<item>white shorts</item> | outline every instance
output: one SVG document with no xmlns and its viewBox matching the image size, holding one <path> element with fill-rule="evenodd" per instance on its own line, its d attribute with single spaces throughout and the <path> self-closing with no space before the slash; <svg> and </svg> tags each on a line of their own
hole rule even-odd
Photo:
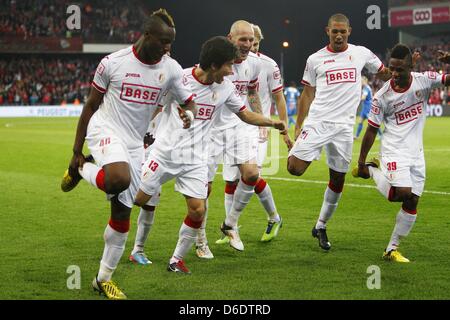
<svg viewBox="0 0 450 320">
<path fill-rule="evenodd" d="M 259 132 L 258 127 L 249 125 L 243 122 L 236 126 L 222 131 L 213 131 L 211 135 L 211 141 L 209 147 L 208 172 L 208 181 L 211 182 L 214 178 L 219 163 L 224 163 L 223 177 L 225 181 L 231 181 L 238 180 L 240 177 L 239 169 L 237 165 L 249 162 L 256 162 L 258 151 L 258 146 Z"/>
<path fill-rule="evenodd" d="M 137 193 L 140 180 L 141 169 L 144 158 L 144 150 L 143 146 L 133 149 L 129 149 L 123 141 L 105 121 L 98 117 L 93 116 L 90 121 L 87 130 L 86 140 L 88 147 L 98 166 L 102 167 L 109 164 L 119 162 L 125 162 L 129 164 L 131 180 L 129 188 L 118 194 L 118 200 L 127 207 L 132 208 L 134 203 L 134 198 Z M 159 202 L 159 195 L 147 204 L 155 207 Z M 108 194 L 107 199 L 109 200 L 116 195 Z"/>
<path fill-rule="evenodd" d="M 353 125 L 341 124 L 326 122 L 322 122 L 308 123 L 306 120 L 301 134 L 296 141 L 293 147 L 289 153 L 289 156 L 294 156 L 300 160 L 307 161 L 319 160 L 323 146 L 325 149 L 328 167 L 337 172 L 345 173 L 348 172 L 352 157 L 353 137 Z"/>
<path fill-rule="evenodd" d="M 164 183 L 176 177 L 175 190 L 186 196 L 198 199 L 206 199 L 208 186 L 207 175 L 207 166 L 204 164 L 183 164 L 175 163 L 156 157 L 151 151 L 149 156 L 142 167 L 141 181 L 139 188 L 145 193 L 153 196 L 158 193 Z"/>
<path fill-rule="evenodd" d="M 422 154 L 415 158 L 410 158 L 394 155 L 381 155 L 381 170 L 392 186 L 397 187 L 409 187 L 412 189 L 412 193 L 420 197 L 423 193 L 425 181 L 425 162 L 424 155 Z"/>
</svg>

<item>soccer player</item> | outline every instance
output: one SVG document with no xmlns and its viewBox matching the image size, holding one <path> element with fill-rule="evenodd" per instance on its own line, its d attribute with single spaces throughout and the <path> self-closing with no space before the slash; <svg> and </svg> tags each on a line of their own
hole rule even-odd
<svg viewBox="0 0 450 320">
<path fill-rule="evenodd" d="M 296 121 L 295 123 L 293 116 L 297 114 L 297 108 L 298 98 L 300 97 L 300 93 L 294 81 L 291 81 L 289 87 L 284 90 L 284 94 L 286 98 L 286 102 L 288 115 L 289 119 L 288 128 L 291 124 L 295 125 Z"/>
<path fill-rule="evenodd" d="M 368 82 L 368 81 L 367 77 L 363 76 L 361 81 L 362 85 L 362 89 L 361 102 L 362 108 L 359 116 L 360 120 L 357 127 L 357 131 L 355 137 L 356 140 L 359 136 L 362 130 L 364 122 L 368 117 L 371 108 L 373 95 L 372 90 Z M 380 136 L 382 135 L 380 128 L 379 131 Z"/>
<path fill-rule="evenodd" d="M 224 37 L 213 37 L 203 44 L 200 55 L 200 65 L 192 68 L 185 69 L 183 80 L 195 95 L 198 108 L 198 112 L 189 129 L 184 131 L 182 121 L 176 117 L 179 111 L 179 105 L 175 103 L 165 106 L 161 121 L 165 125 L 158 130 L 158 136 L 142 169 L 141 182 L 134 202 L 139 206 L 145 206 L 152 197 L 159 192 L 161 185 L 172 179 L 176 179 L 175 189 L 185 196 L 188 212 L 180 228 L 178 241 L 176 247 L 167 267 L 168 271 L 186 274 L 191 273 L 184 263 L 183 258 L 195 242 L 204 217 L 208 186 L 208 150 L 210 142 L 210 130 L 216 119 L 221 116 L 220 112 L 224 107 L 236 114 L 239 119 L 249 124 L 260 126 L 272 126 L 280 130 L 285 130 L 285 122 L 272 120 L 256 113 L 248 111 L 243 102 L 235 90 L 233 83 L 226 77 L 232 74 L 232 66 L 237 55 L 237 48 Z"/>
<path fill-rule="evenodd" d="M 261 69 L 258 78 L 259 83 L 258 88 L 258 93 L 261 101 L 262 111 L 264 116 L 270 118 L 271 112 L 272 101 L 274 101 L 280 119 L 286 124 L 286 128 L 288 127 L 286 109 L 286 102 L 283 93 L 283 84 L 279 68 L 275 61 L 269 57 L 259 52 L 260 43 L 264 38 L 260 27 L 256 25 L 252 25 L 255 37 L 251 51 L 257 55 L 260 59 Z M 259 189 L 255 187 L 255 192 L 258 196 L 261 203 L 266 211 L 268 219 L 267 227 L 262 236 L 261 241 L 266 242 L 270 241 L 276 237 L 282 225 L 282 220 L 278 213 L 273 199 L 270 193 L 261 193 Z M 263 137 L 259 140 L 258 149 L 258 153 L 257 164 L 260 171 L 261 172 L 264 161 L 266 157 L 268 144 L 267 137 Z M 289 151 L 293 144 L 288 134 L 281 135 Z M 270 186 L 266 185 L 269 191 Z M 266 199 L 267 195 L 271 197 Z"/>
<path fill-rule="evenodd" d="M 409 259 L 405 258 L 398 250 L 401 239 L 409 234 L 415 222 L 417 215 L 417 205 L 424 188 L 425 178 L 425 163 L 423 145 L 423 133 L 426 117 L 427 103 L 431 90 L 437 87 L 450 85 L 450 75 L 441 75 L 433 71 L 429 71 L 422 73 L 412 72 L 413 65 L 411 50 L 406 46 L 398 43 L 391 51 L 389 63 L 389 68 L 392 73 L 392 81 L 386 82 L 383 86 L 375 95 L 368 120 L 369 124 L 364 135 L 357 167 L 351 171 L 355 177 L 367 178 L 372 177 L 380 193 L 391 202 L 401 202 L 402 206 L 396 217 L 396 223 L 388 245 L 383 255 L 383 259 L 391 261 L 407 263 Z M 385 126 L 384 133 L 380 148 L 381 162 L 376 158 L 366 164 L 367 155 L 373 145 L 378 129 L 383 122 Z M 444 52 L 441 57 L 441 61 L 446 61 Z"/>
<path fill-rule="evenodd" d="M 174 94 L 180 103 L 185 104 L 185 109 L 179 112 L 185 127 L 189 127 L 194 116 L 196 108 L 191 91 L 183 84 L 182 77 L 183 71 L 179 64 L 167 55 L 175 38 L 175 26 L 172 18 L 163 8 L 149 15 L 144 25 L 144 33 L 135 44 L 104 57 L 97 68 L 92 84 L 93 88 L 85 105 L 79 120 L 73 150 L 73 156 L 62 180 L 61 187 L 64 192 L 72 190 L 82 178 L 107 194 L 111 204 L 111 216 L 104 233 L 105 245 L 99 271 L 92 284 L 94 289 L 105 295 L 110 299 L 126 299 L 126 295 L 111 279 L 123 253 L 129 229 L 131 208 L 138 188 L 143 157 L 143 139 L 154 111 L 163 93 L 168 90 Z M 85 139 L 97 164 L 86 162 L 82 152 Z"/>
<path fill-rule="evenodd" d="M 328 251 L 331 247 L 326 230 L 327 223 L 335 211 L 342 193 L 346 174 L 351 161 L 353 141 L 353 129 L 357 108 L 360 102 L 361 94 L 361 70 L 365 67 L 385 81 L 390 78 L 389 70 L 385 68 L 380 60 L 367 48 L 347 43 L 351 30 L 348 18 L 342 14 L 334 14 L 329 19 L 326 31 L 329 38 L 329 44 L 310 56 L 307 61 L 302 82 L 305 86 L 300 98 L 299 109 L 295 131 L 296 141 L 289 154 L 288 163 L 288 170 L 292 175 L 301 176 L 307 169 L 313 160 L 319 159 L 322 149 L 325 148 L 329 170 L 329 182 L 324 194 L 324 198 L 318 219 L 312 230 L 312 236 L 318 238 L 319 246 Z"/>
<path fill-rule="evenodd" d="M 208 177 L 210 190 L 217 168 L 218 156 L 225 155 L 224 160 L 223 178 L 226 182 L 225 191 L 225 204 L 226 218 L 221 227 L 222 233 L 228 237 L 230 246 L 239 251 L 244 250 L 244 245 L 240 238 L 237 223 L 240 215 L 252 196 L 256 191 L 266 203 L 273 202 L 272 193 L 265 180 L 259 177 L 259 172 L 257 164 L 257 151 L 259 138 L 267 136 L 267 128 L 257 128 L 243 123 L 233 114 L 226 109 L 223 109 L 220 117 L 214 125 L 212 136 L 212 145 L 210 151 L 209 170 Z M 254 40 L 254 32 L 251 24 L 243 20 L 238 20 L 231 26 L 228 39 L 239 48 L 239 57 L 233 65 L 233 74 L 227 77 L 232 81 L 247 107 L 256 112 L 262 114 L 261 102 L 257 91 L 258 79 L 261 68 L 259 57 L 250 51 Z M 225 239 L 221 239 L 217 242 L 229 242 Z M 207 243 L 205 235 L 203 243 Z M 285 129 L 282 134 L 288 134 Z"/>
</svg>

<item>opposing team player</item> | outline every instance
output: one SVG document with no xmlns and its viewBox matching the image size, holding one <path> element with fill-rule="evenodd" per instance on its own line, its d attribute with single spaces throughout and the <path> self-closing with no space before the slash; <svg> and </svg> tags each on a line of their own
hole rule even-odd
<svg viewBox="0 0 450 320">
<path fill-rule="evenodd" d="M 353 128 L 355 121 L 356 111 L 360 101 L 361 93 L 361 71 L 365 66 L 371 73 L 376 73 L 383 80 L 388 80 L 390 76 L 389 70 L 385 68 L 380 60 L 368 49 L 347 43 L 351 30 L 348 18 L 342 14 L 335 14 L 329 18 L 326 32 L 329 37 L 329 44 L 312 55 L 308 58 L 302 82 L 305 86 L 300 99 L 300 108 L 298 114 L 296 128 L 296 143 L 289 153 L 288 164 L 288 170 L 292 175 L 301 176 L 307 169 L 313 160 L 319 159 L 322 149 L 325 148 L 329 170 L 329 183 L 325 191 L 324 198 L 319 217 L 316 224 L 312 230 L 312 235 L 318 239 L 320 247 L 325 250 L 330 250 L 331 246 L 326 233 L 326 224 L 336 209 L 341 196 L 347 171 L 351 161 L 353 141 Z"/>
<path fill-rule="evenodd" d="M 369 125 L 364 136 L 357 167 L 352 170 L 352 174 L 366 179 L 372 177 L 380 193 L 391 202 L 401 202 L 402 206 L 396 217 L 396 223 L 388 245 L 383 255 L 383 259 L 398 262 L 410 262 L 398 250 L 401 239 L 409 234 L 415 222 L 417 215 L 417 205 L 424 188 L 425 178 L 425 163 L 423 145 L 423 133 L 426 117 L 427 102 L 432 89 L 437 87 L 450 85 L 450 75 L 441 75 L 433 71 L 428 71 L 423 73 L 411 72 L 413 67 L 411 50 L 406 46 L 399 43 L 392 49 L 389 62 L 389 68 L 392 73 L 392 80 L 386 83 L 375 95 L 368 121 Z M 366 164 L 367 155 L 373 145 L 378 129 L 383 122 L 385 126 L 384 133 L 381 143 L 381 164 L 377 158 Z M 446 61 L 444 57 L 449 55 L 444 53 L 441 60 Z"/>
<path fill-rule="evenodd" d="M 286 98 L 287 110 L 289 120 L 288 125 L 290 128 L 291 124 L 295 125 L 296 122 L 293 117 L 297 114 L 297 109 L 298 99 L 300 96 L 300 92 L 296 86 L 296 83 L 293 81 L 291 81 L 289 87 L 288 87 L 284 90 L 284 94 Z"/>
<path fill-rule="evenodd" d="M 201 50 L 199 66 L 185 69 L 183 80 L 195 95 L 198 108 L 198 112 L 189 129 L 184 131 L 182 121 L 176 117 L 180 108 L 176 102 L 166 106 L 161 121 L 164 125 L 158 132 L 158 136 L 142 169 L 141 181 L 135 202 L 138 206 L 145 206 L 153 195 L 157 194 L 164 183 L 172 179 L 176 179 L 175 189 L 185 196 L 188 212 L 180 228 L 178 241 L 176 247 L 167 267 L 168 271 L 190 274 L 189 270 L 182 259 L 195 242 L 204 217 L 208 186 L 208 169 L 207 165 L 210 140 L 210 129 L 222 109 L 226 108 L 237 115 L 238 119 L 256 126 L 272 126 L 280 130 L 285 130 L 285 122 L 272 120 L 256 113 L 248 111 L 243 102 L 235 90 L 233 83 L 226 77 L 233 73 L 232 66 L 237 55 L 237 48 L 224 37 L 214 37 L 204 43 Z"/>
<path fill-rule="evenodd" d="M 177 62 L 166 55 L 175 37 L 175 26 L 171 17 L 165 10 L 161 9 L 152 14 L 145 22 L 144 33 L 134 45 L 106 56 L 99 64 L 92 83 L 93 88 L 85 105 L 79 120 L 73 150 L 73 156 L 60 186 L 66 192 L 72 190 L 82 178 L 91 184 L 107 193 L 111 204 L 111 216 L 104 233 L 105 245 L 99 271 L 92 284 L 94 289 L 112 299 L 126 299 L 126 296 L 111 279 L 113 273 L 116 268 L 123 253 L 129 229 L 131 208 L 138 188 L 143 157 L 143 138 L 147 130 L 151 117 L 163 93 L 169 89 L 186 108 L 179 112 L 185 127 L 189 127 L 194 116 L 196 108 L 191 91 L 182 82 L 183 70 Z M 97 165 L 86 161 L 82 152 L 85 139 Z"/>
</svg>

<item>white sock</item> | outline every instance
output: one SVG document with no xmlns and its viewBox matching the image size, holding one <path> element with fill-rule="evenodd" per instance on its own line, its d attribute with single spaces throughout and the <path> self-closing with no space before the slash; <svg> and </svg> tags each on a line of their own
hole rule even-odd
<svg viewBox="0 0 450 320">
<path fill-rule="evenodd" d="M 151 211 L 145 210 L 141 207 L 137 222 L 137 228 L 136 237 L 132 254 L 140 251 L 144 251 L 144 247 L 149 233 L 154 222 L 154 216 L 155 210 Z"/>
<path fill-rule="evenodd" d="M 408 235 L 414 225 L 416 218 L 417 214 L 411 214 L 406 212 L 401 208 L 396 218 L 396 222 L 390 241 L 386 250 L 388 252 L 391 250 L 396 250 L 400 244 L 400 240 Z"/>
<path fill-rule="evenodd" d="M 382 195 L 387 199 L 389 200 L 389 194 L 392 186 L 384 175 L 380 169 L 374 167 L 368 166 L 369 172 L 375 183 L 377 188 Z"/>
<path fill-rule="evenodd" d="M 183 260 L 184 256 L 188 253 L 195 241 L 197 237 L 199 229 L 193 228 L 188 226 L 184 221 L 180 228 L 179 233 L 179 238 L 175 249 L 172 258 L 170 259 L 170 263 L 177 262 L 180 260 Z"/>
<path fill-rule="evenodd" d="M 324 194 L 324 198 L 319 217 L 316 224 L 316 229 L 322 229 L 326 228 L 326 224 L 327 222 L 332 216 L 336 209 L 338 205 L 339 199 L 341 198 L 342 192 L 337 193 L 332 190 L 327 185 L 327 187 Z"/>
<path fill-rule="evenodd" d="M 104 235 L 105 245 L 101 262 L 100 263 L 100 269 L 97 278 L 98 281 L 102 282 L 111 280 L 111 277 L 119 262 L 119 261 L 123 254 L 125 247 L 126 239 L 127 241 L 128 232 L 124 233 L 121 233 L 115 230 L 108 224 L 105 230 Z"/>
<path fill-rule="evenodd" d="M 272 193 L 270 186 L 263 180 L 259 180 L 264 182 L 263 190 L 258 193 L 257 190 L 259 183 L 259 181 L 255 188 L 255 192 L 257 195 L 268 216 L 269 220 L 272 220 L 278 222 L 280 221 L 280 218 L 277 212 Z"/>
<path fill-rule="evenodd" d="M 249 202 L 254 192 L 254 185 L 248 185 L 241 179 L 238 184 L 235 193 L 232 206 L 230 211 L 225 220 L 225 224 L 230 227 L 237 228 L 237 223 L 240 216 L 242 212 L 245 207 Z"/>
<path fill-rule="evenodd" d="M 82 168 L 78 170 L 80 174 L 83 178 L 85 180 L 89 183 L 95 187 L 99 187 L 97 185 L 96 180 L 98 173 L 102 168 L 90 162 L 85 162 Z"/>
<path fill-rule="evenodd" d="M 206 227 L 208 212 L 208 199 L 206 199 L 205 204 L 205 211 L 204 218 L 202 222 L 202 224 L 198 232 L 198 235 L 196 241 L 196 245 L 198 246 L 204 244 L 206 245 L 207 243 L 206 231 Z"/>
<path fill-rule="evenodd" d="M 225 192 L 224 199 L 224 203 L 226 216 L 228 216 L 231 209 L 234 198 L 234 191 L 232 194 Z"/>
</svg>

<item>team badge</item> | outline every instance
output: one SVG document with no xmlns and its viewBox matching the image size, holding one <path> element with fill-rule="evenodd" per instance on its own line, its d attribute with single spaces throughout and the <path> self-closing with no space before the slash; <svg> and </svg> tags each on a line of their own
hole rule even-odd
<svg viewBox="0 0 450 320">
<path fill-rule="evenodd" d="M 351 55 L 348 57 L 351 62 L 352 60 L 353 59 Z"/>
<path fill-rule="evenodd" d="M 164 82 L 165 78 L 164 74 L 162 73 L 160 74 L 158 79 L 160 83 Z"/>
<path fill-rule="evenodd" d="M 244 71 L 245 77 L 247 77 L 248 73 L 248 69 L 245 69 L 245 73 Z"/>
<path fill-rule="evenodd" d="M 421 90 L 417 90 L 415 93 L 415 95 L 419 100 L 423 98 L 423 92 L 422 94 Z"/>
<path fill-rule="evenodd" d="M 213 91 L 211 99 L 213 103 L 214 102 L 217 100 L 217 94 L 218 93 L 214 92 Z"/>
</svg>

